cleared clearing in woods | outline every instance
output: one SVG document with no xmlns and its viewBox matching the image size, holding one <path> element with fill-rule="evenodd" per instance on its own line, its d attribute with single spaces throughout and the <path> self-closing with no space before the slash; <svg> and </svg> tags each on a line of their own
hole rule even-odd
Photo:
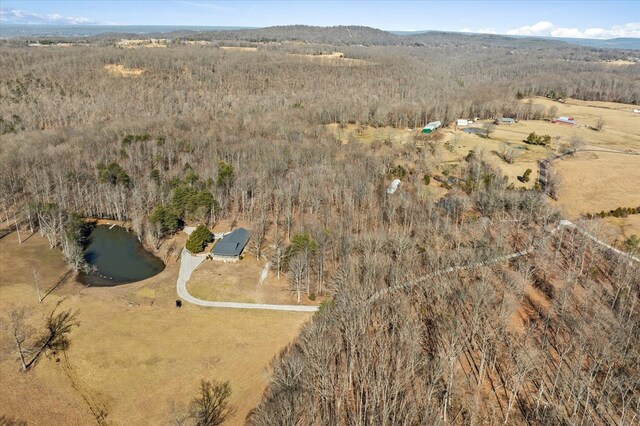
<svg viewBox="0 0 640 426">
<path fill-rule="evenodd" d="M 603 152 L 583 152 L 574 157 L 557 160 L 554 164 L 562 179 L 558 197 L 558 201 L 569 218 L 576 218 L 587 213 L 594 213 L 612 210 L 618 207 L 640 207 L 640 156 L 623 155 Z M 634 216 L 609 222 L 618 227 L 621 235 L 640 234 L 640 225 Z"/>
<path fill-rule="evenodd" d="M 248 47 L 228 46 L 220 46 L 219 49 L 224 50 L 232 51 L 245 52 L 255 52 L 257 51 L 257 47 Z"/>
<path fill-rule="evenodd" d="M 438 130 L 443 137 L 436 142 L 425 141 L 421 144 L 426 148 L 435 143 L 439 170 L 451 169 L 464 160 L 470 151 L 483 152 L 488 160 L 496 167 L 517 187 L 533 187 L 537 179 L 538 162 L 556 154 L 575 137 L 584 140 L 584 149 L 596 152 L 583 152 L 574 157 L 567 157 L 554 163 L 562 179 L 558 200 L 555 204 L 561 207 L 568 218 L 576 219 L 587 213 L 606 211 L 620 207 L 637 207 L 640 203 L 640 156 L 601 152 L 606 151 L 640 153 L 640 114 L 633 113 L 634 105 L 609 102 L 585 101 L 570 99 L 560 102 L 542 98 L 533 98 L 522 101 L 534 105 L 541 105 L 549 109 L 555 107 L 557 116 L 570 116 L 576 118 L 577 126 L 567 126 L 540 120 L 521 120 L 514 124 L 496 126 L 488 139 L 467 133 L 452 126 Z M 342 126 L 331 124 L 327 126 L 341 142 L 357 141 L 369 144 L 374 142 L 392 144 L 399 153 L 403 144 L 413 144 L 420 140 L 420 129 L 397 129 L 389 127 L 378 128 L 353 124 Z M 609 228 L 604 230 L 611 241 L 635 234 L 640 235 L 640 227 L 637 220 L 631 217 L 605 221 Z M 541 135 L 549 134 L 553 142 L 547 147 L 529 145 L 524 141 L 531 132 Z M 512 163 L 505 162 L 497 154 L 505 146 L 514 151 L 516 157 Z M 522 184 L 518 179 L 528 169 L 532 170 L 530 181 Z M 593 129 L 601 118 L 605 123 L 600 132 Z M 492 121 L 486 120 L 475 123 L 473 127 L 480 127 Z M 439 198 L 448 192 L 444 188 L 436 193 Z"/>
<path fill-rule="evenodd" d="M 372 64 L 371 62 L 360 59 L 346 58 L 342 52 L 331 52 L 333 53 L 311 54 L 292 54 L 292 56 L 304 58 L 311 60 L 313 62 L 319 63 L 325 65 L 339 65 L 352 66 Z"/>
<path fill-rule="evenodd" d="M 84 288 L 69 278 L 38 305 L 30 268 L 37 266 L 42 288 L 47 289 L 68 271 L 59 250 L 49 250 L 47 241 L 36 234 L 19 246 L 16 233 L 0 238 L 0 310 L 4 315 L 16 307 L 24 306 L 33 310 L 33 325 L 38 327 L 58 301 L 63 300 L 62 309 L 79 309 L 80 326 L 71 333 L 71 347 L 58 363 L 52 358 L 45 358 L 29 373 L 20 373 L 18 363 L 12 356 L 0 359 L 0 373 L 4 389 L 11 388 L 11 392 L 2 392 L 2 411 L 36 425 L 46 418 L 50 425 L 85 424 L 96 423 L 90 409 L 106 411 L 106 421 L 111 424 L 163 424 L 171 422 L 171 400 L 181 409 L 195 395 L 201 379 L 229 380 L 233 391 L 231 401 L 238 411 L 229 424 L 243 424 L 246 415 L 259 401 L 268 379 L 266 369 L 271 359 L 297 335 L 300 328 L 312 315 L 303 313 L 211 309 L 185 305 L 180 309 L 175 308 L 175 282 L 179 265 L 171 262 L 159 276 L 137 283 L 109 288 Z M 0 344 L 8 342 L 3 333 Z"/>
<path fill-rule="evenodd" d="M 254 255 L 246 255 L 240 263 L 226 263 L 218 261 L 208 260 L 202 263 L 192 274 L 187 285 L 187 289 L 192 296 L 209 301 L 215 301 L 294 305 L 298 303 L 295 296 L 289 289 L 286 273 L 282 273 L 279 280 L 274 270 L 269 271 L 265 280 L 261 283 L 261 276 L 264 266 L 264 261 L 257 261 Z M 314 305 L 304 294 L 301 304 Z"/>
<path fill-rule="evenodd" d="M 123 65 L 119 64 L 108 64 L 103 67 L 106 71 L 115 76 L 124 77 L 137 77 L 143 74 L 145 71 L 144 69 L 136 68 L 129 68 Z"/>
</svg>

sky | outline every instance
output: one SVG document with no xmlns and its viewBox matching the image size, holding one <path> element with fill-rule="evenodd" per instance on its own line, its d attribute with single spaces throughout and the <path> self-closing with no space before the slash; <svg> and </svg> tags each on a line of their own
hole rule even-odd
<svg viewBox="0 0 640 426">
<path fill-rule="evenodd" d="M 215 1 L 193 0 L 121 0 L 67 1 L 3 0 L 0 4 L 0 24 L 95 25 L 165 25 L 188 26 L 237 26 L 260 27 L 297 24 L 326 26 L 337 25 L 365 25 L 385 30 L 406 31 L 434 30 L 542 36 L 590 38 L 640 37 L 640 0 L 616 1 L 365 1 Z"/>
</svg>

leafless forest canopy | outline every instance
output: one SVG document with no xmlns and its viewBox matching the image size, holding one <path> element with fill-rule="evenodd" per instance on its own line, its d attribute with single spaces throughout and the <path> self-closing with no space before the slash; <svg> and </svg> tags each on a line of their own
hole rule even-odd
<svg viewBox="0 0 640 426">
<path fill-rule="evenodd" d="M 138 234 L 155 247 L 184 222 L 212 224 L 224 217 L 252 222 L 252 250 L 265 255 L 309 295 L 327 297 L 320 311 L 293 344 L 272 363 L 272 380 L 262 402 L 247 419 L 251 424 L 635 424 L 640 418 L 640 270 L 627 260 L 596 248 L 588 238 L 572 230 L 550 233 L 559 218 L 540 192 L 513 190 L 480 153 L 473 153 L 451 173 L 456 178 L 448 195 L 439 201 L 420 190 L 425 178 L 443 171 L 437 137 L 423 144 L 399 146 L 384 141 L 340 143 L 324 124 L 335 123 L 414 128 L 436 119 L 446 124 L 459 117 L 542 119 L 553 113 L 517 99 L 517 94 L 640 103 L 640 66 L 609 67 L 603 61 L 630 57 L 630 52 L 587 49 L 555 42 L 441 34 L 402 37 L 366 28 L 346 27 L 333 30 L 293 27 L 182 35 L 163 49 L 121 49 L 105 37 L 90 39 L 91 45 L 35 48 L 16 41 L 0 44 L 0 174 L 3 216 L 13 215 L 22 228 L 40 229 L 78 270 L 77 215 L 129 220 Z M 437 271 L 481 262 L 526 249 L 528 256 L 437 275 Z M 319 62 L 297 55 L 336 51 L 359 62 Z M 144 71 L 137 77 L 121 77 L 104 70 L 110 63 Z M 402 177 L 402 189 L 389 197 L 384 188 L 392 177 Z M 256 52 L 221 50 L 230 45 L 257 46 Z M 214 41 L 212 45 L 186 45 L 188 39 Z"/>
</svg>

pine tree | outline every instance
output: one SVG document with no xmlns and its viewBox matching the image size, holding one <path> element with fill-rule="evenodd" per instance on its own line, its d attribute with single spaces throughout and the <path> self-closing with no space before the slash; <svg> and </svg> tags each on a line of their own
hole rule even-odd
<svg viewBox="0 0 640 426">
<path fill-rule="evenodd" d="M 202 252 L 204 248 L 211 240 L 211 234 L 208 228 L 201 224 L 193 231 L 187 240 L 185 246 L 188 251 L 192 253 L 197 253 Z"/>
</svg>

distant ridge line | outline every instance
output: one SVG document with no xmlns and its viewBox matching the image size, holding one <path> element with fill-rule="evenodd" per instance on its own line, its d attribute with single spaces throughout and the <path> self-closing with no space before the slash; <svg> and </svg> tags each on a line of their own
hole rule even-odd
<svg viewBox="0 0 640 426">
<path fill-rule="evenodd" d="M 388 31 L 366 26 L 352 25 L 323 26 L 301 25 L 284 25 L 265 27 L 223 26 L 151 25 L 50 25 L 4 24 L 0 28 L 0 38 L 7 39 L 40 37 L 61 38 L 80 37 L 84 38 L 126 35 L 137 35 L 179 37 L 188 36 L 205 36 L 209 38 L 221 39 L 218 35 L 245 41 L 272 41 L 301 40 L 313 43 L 383 45 L 413 45 L 427 42 L 432 38 L 449 38 L 461 41 L 473 39 L 477 40 L 513 42 L 517 41 L 547 43 L 555 44 L 559 46 L 567 44 L 589 48 L 608 49 L 640 50 L 640 38 L 588 39 L 524 36 L 445 31 L 440 30 Z"/>
</svg>

